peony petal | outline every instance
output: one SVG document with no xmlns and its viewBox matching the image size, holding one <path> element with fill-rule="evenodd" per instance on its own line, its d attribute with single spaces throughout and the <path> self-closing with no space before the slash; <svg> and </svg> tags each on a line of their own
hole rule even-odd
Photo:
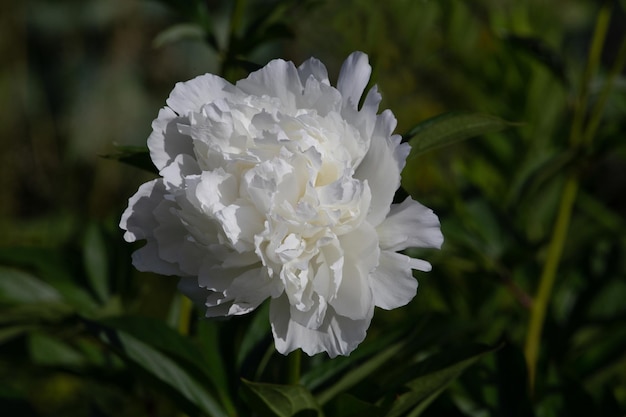
<svg viewBox="0 0 626 417">
<path fill-rule="evenodd" d="M 234 279 L 231 285 L 223 292 L 227 299 L 232 299 L 233 303 L 229 309 L 228 315 L 240 315 L 248 313 L 254 310 L 266 299 L 272 297 L 277 297 L 282 291 L 282 287 L 277 280 L 272 280 L 267 273 L 266 268 L 255 268 L 247 271 L 238 277 Z"/>
<path fill-rule="evenodd" d="M 192 111 L 199 111 L 201 107 L 214 101 L 223 98 L 230 97 L 232 88 L 232 84 L 220 77 L 212 74 L 205 74 L 188 81 L 176 83 L 174 88 L 166 102 L 169 107 L 180 116 L 185 116 Z"/>
<path fill-rule="evenodd" d="M 153 236 L 153 230 L 159 225 L 153 215 L 153 210 L 164 200 L 165 187 L 162 179 L 155 179 L 140 186 L 138 190 L 129 200 L 127 209 L 123 212 L 119 226 L 121 229 L 125 230 L 124 239 L 128 242 L 132 242 Z"/>
<path fill-rule="evenodd" d="M 337 315 L 332 308 L 328 307 L 322 324 L 316 329 L 310 329 L 292 320 L 290 315 L 291 307 L 285 294 L 271 300 L 270 311 L 270 318 L 276 349 L 281 353 L 285 355 L 299 348 L 310 356 L 326 351 L 331 358 L 341 355 L 348 356 L 364 339 L 373 314 L 373 303 L 370 307 L 365 317 L 359 320 L 354 320 Z"/>
<path fill-rule="evenodd" d="M 200 169 L 195 159 L 191 156 L 187 154 L 178 154 L 171 163 L 161 170 L 160 174 L 163 178 L 164 182 L 168 189 L 175 189 L 183 186 L 184 180 L 186 176 L 200 174 Z"/>
<path fill-rule="evenodd" d="M 327 70 L 325 66 L 321 61 L 317 59 L 312 57 L 306 61 L 301 64 L 298 68 L 298 72 L 302 85 L 306 85 L 307 80 L 312 76 L 315 79 L 321 83 L 326 85 L 330 85 Z"/>
<path fill-rule="evenodd" d="M 194 149 L 192 140 L 189 136 L 179 133 L 179 124 L 188 124 L 189 120 L 185 117 L 177 117 L 171 109 L 167 108 L 163 108 L 159 113 L 158 118 L 154 120 L 152 125 L 153 131 L 147 141 L 148 147 L 150 151 L 150 156 L 157 169 L 161 170 L 174 161 L 177 156 L 183 154 L 194 156 Z"/>
<path fill-rule="evenodd" d="M 394 155 L 395 149 L 392 149 L 394 145 L 388 137 L 375 136 L 373 137 L 368 151 L 361 163 L 356 170 L 354 177 L 363 180 L 367 180 L 372 194 L 372 200 L 369 212 L 367 218 L 368 222 L 374 226 L 378 226 L 386 217 L 393 199 L 395 192 L 400 186 L 400 171 Z M 391 123 L 391 119 L 395 122 L 392 114 L 385 112 L 379 116 L 379 120 L 383 120 L 376 125 Z"/>
<path fill-rule="evenodd" d="M 138 270 L 144 272 L 152 272 L 164 275 L 177 275 L 179 276 L 184 274 L 176 264 L 163 260 L 158 254 L 158 242 L 152 239 L 148 239 L 146 245 L 132 253 L 132 262 L 134 267 Z"/>
<path fill-rule="evenodd" d="M 236 85 L 243 93 L 259 96 L 267 95 L 278 98 L 282 107 L 286 109 L 295 110 L 296 106 L 296 95 L 302 95 L 303 87 L 297 70 L 293 63 L 278 59 L 270 62 L 262 68 L 252 73 L 245 79 L 238 81 Z"/>
<path fill-rule="evenodd" d="M 386 219 L 377 227 L 377 231 L 381 248 L 385 250 L 396 251 L 402 250 L 410 247 L 425 248 L 440 248 L 443 242 L 443 236 L 441 232 L 438 218 L 433 211 L 408 197 L 400 204 L 391 205 L 391 209 Z"/>
<path fill-rule="evenodd" d="M 394 309 L 405 305 L 412 300 L 416 293 L 418 285 L 417 280 L 413 278 L 412 271 L 412 259 L 404 255 L 389 251 L 382 251 L 380 257 L 380 263 L 374 272 L 370 276 L 371 287 L 374 298 L 375 306 L 388 310 Z"/>
<path fill-rule="evenodd" d="M 369 283 L 369 275 L 377 266 L 380 252 L 376 233 L 370 225 L 363 223 L 360 228 L 348 234 L 339 237 L 344 253 L 344 266 L 341 283 L 338 288 L 336 298 L 330 302 L 337 314 L 355 320 L 365 319 L 373 302 L 373 298 Z"/>
<path fill-rule="evenodd" d="M 341 93 L 344 99 L 344 106 L 349 106 L 355 108 L 359 105 L 361 97 L 370 77 L 372 69 L 368 61 L 368 56 L 362 52 L 352 52 L 344 62 L 340 71 L 337 83 L 337 88 Z"/>
</svg>

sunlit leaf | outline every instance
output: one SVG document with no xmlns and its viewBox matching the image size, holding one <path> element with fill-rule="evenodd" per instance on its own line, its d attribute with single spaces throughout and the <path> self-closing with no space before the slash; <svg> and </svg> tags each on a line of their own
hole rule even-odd
<svg viewBox="0 0 626 417">
<path fill-rule="evenodd" d="M 257 383 L 243 380 L 242 392 L 252 409 L 256 411 L 261 417 L 290 417 L 295 415 L 302 416 L 322 416 L 319 405 L 315 400 L 310 392 L 303 386 L 278 385 L 274 384 Z"/>
<path fill-rule="evenodd" d="M 514 125 L 514 123 L 508 122 L 497 117 L 485 114 L 466 112 L 450 112 L 429 119 L 420 123 L 403 136 L 403 141 L 408 141 L 411 146 L 411 151 L 409 159 L 431 150 L 456 143 L 466 139 L 490 133 L 498 132 Z"/>
</svg>

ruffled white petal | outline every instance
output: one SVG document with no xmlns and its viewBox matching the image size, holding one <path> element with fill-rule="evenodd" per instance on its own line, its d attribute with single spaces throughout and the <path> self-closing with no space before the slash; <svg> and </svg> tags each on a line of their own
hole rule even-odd
<svg viewBox="0 0 626 417">
<path fill-rule="evenodd" d="M 333 311 L 332 306 L 327 309 L 322 325 L 315 329 L 308 328 L 292 320 L 291 315 L 292 308 L 289 303 L 287 297 L 284 295 L 278 298 L 272 299 L 270 309 L 270 318 L 276 349 L 281 353 L 285 355 L 299 348 L 311 356 L 321 352 L 326 352 L 332 358 L 341 355 L 349 355 L 364 339 L 373 314 L 373 303 L 364 319 L 354 320 L 339 315 Z"/>
<path fill-rule="evenodd" d="M 198 111 L 206 104 L 230 96 L 229 87 L 233 86 L 221 77 L 211 74 L 205 74 L 188 81 L 177 83 L 166 102 L 169 107 L 180 116 L 186 116 L 189 112 Z"/>
<path fill-rule="evenodd" d="M 236 85 L 241 91 L 247 94 L 259 96 L 267 95 L 279 99 L 281 108 L 287 109 L 291 109 L 295 108 L 296 96 L 302 94 L 303 87 L 297 70 L 293 63 L 282 60 L 273 60 L 259 70 L 252 73 L 245 79 L 238 81 Z"/>
<path fill-rule="evenodd" d="M 152 236 L 152 231 L 158 225 L 153 215 L 153 211 L 161 202 L 164 198 L 165 192 L 165 188 L 161 179 L 155 179 L 140 186 L 138 190 L 129 200 L 128 206 L 122 215 L 119 227 L 126 231 L 123 238 L 128 242 L 133 242 L 137 240 L 145 239 Z"/>
<path fill-rule="evenodd" d="M 380 247 L 385 250 L 396 251 L 402 250 L 410 247 L 421 248 L 440 248 L 443 243 L 443 236 L 440 229 L 439 219 L 432 210 L 424 206 L 408 197 L 400 204 L 396 204 L 392 205 L 389 214 L 385 220 L 377 227 L 377 231 L 380 242 Z"/>
<path fill-rule="evenodd" d="M 194 152 L 192 140 L 189 136 L 179 133 L 179 124 L 189 123 L 187 117 L 177 117 L 173 111 L 166 107 L 160 110 L 158 117 L 154 120 L 152 125 L 153 131 L 149 137 L 147 143 L 150 153 L 151 158 L 157 169 L 161 170 L 174 161 L 177 156 L 182 154 L 193 156 Z"/>
</svg>

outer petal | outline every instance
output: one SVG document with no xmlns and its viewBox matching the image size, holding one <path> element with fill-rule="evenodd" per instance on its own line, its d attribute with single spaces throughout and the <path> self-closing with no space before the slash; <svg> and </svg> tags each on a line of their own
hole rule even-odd
<svg viewBox="0 0 626 417">
<path fill-rule="evenodd" d="M 344 62 L 340 71 L 337 83 L 337 88 L 341 93 L 344 98 L 344 105 L 350 105 L 354 108 L 357 108 L 361 97 L 370 77 L 372 69 L 368 62 L 368 56 L 362 52 L 352 52 Z"/>
<path fill-rule="evenodd" d="M 366 318 L 373 303 L 372 293 L 369 283 L 369 275 L 378 264 L 379 252 L 378 242 L 375 231 L 365 222 L 359 229 L 340 237 L 340 241 L 345 253 L 345 258 L 342 279 L 338 289 L 336 299 L 330 302 L 337 314 L 347 317 L 354 320 Z"/>
<path fill-rule="evenodd" d="M 305 85 L 308 78 L 311 76 L 313 77 L 321 83 L 328 85 L 330 85 L 327 70 L 325 66 L 321 61 L 317 59 L 312 57 L 303 63 L 298 67 L 298 71 L 302 85 Z"/>
<path fill-rule="evenodd" d="M 438 218 L 433 211 L 408 197 L 400 204 L 396 204 L 392 205 L 388 216 L 377 228 L 381 248 L 385 250 L 396 251 L 402 250 L 409 247 L 430 248 L 440 248 L 443 242 L 443 237 Z"/>
<path fill-rule="evenodd" d="M 257 71 L 252 73 L 245 79 L 238 81 L 236 85 L 239 88 L 245 93 L 258 96 L 268 95 L 279 99 L 284 108 L 289 109 L 295 109 L 296 101 L 296 95 L 301 95 L 303 90 L 303 86 L 296 68 L 292 62 L 287 62 L 283 60 L 273 60 L 264 67 Z"/>
<path fill-rule="evenodd" d="M 169 107 L 180 116 L 185 116 L 191 111 L 199 111 L 202 106 L 210 103 L 216 100 L 230 96 L 229 87 L 233 87 L 229 82 L 218 76 L 211 74 L 205 74 L 188 81 L 177 83 L 166 102 Z"/>
<path fill-rule="evenodd" d="M 176 264 L 165 261 L 159 256 L 158 252 L 159 250 L 157 241 L 153 239 L 148 239 L 146 245 L 132 253 L 132 262 L 134 267 L 138 270 L 144 272 L 154 272 L 163 275 L 174 275 L 179 276 L 183 274 Z"/>
<path fill-rule="evenodd" d="M 128 206 L 122 215 L 119 227 L 126 231 L 123 238 L 128 242 L 132 242 L 153 236 L 153 230 L 159 225 L 153 215 L 154 209 L 164 200 L 165 188 L 162 179 L 155 179 L 140 186 L 138 190 L 129 200 Z"/>
<path fill-rule="evenodd" d="M 380 257 L 380 261 L 379 265 L 370 277 L 371 287 L 374 299 L 374 303 L 378 307 L 388 310 L 394 309 L 405 305 L 412 300 L 416 293 L 418 285 L 417 280 L 413 278 L 412 271 L 412 260 L 407 256 L 393 252 L 387 251 L 382 251 Z"/>
<path fill-rule="evenodd" d="M 270 309 L 270 318 L 276 349 L 281 353 L 285 355 L 299 347 L 310 356 L 325 351 L 332 359 L 338 355 L 349 355 L 364 339 L 372 317 L 374 308 L 373 303 L 365 318 L 358 320 L 354 320 L 340 316 L 330 307 L 328 307 L 323 323 L 315 330 L 307 328 L 291 320 L 290 306 L 287 296 L 283 294 L 278 298 L 272 299 Z"/>
<path fill-rule="evenodd" d="M 395 150 L 395 145 L 389 136 L 380 134 L 395 129 L 395 118 L 391 112 L 385 111 L 378 118 L 375 131 L 380 133 L 372 138 L 369 150 L 355 172 L 354 177 L 360 179 L 368 181 L 372 195 L 372 202 L 367 219 L 370 224 L 377 226 L 384 220 L 387 215 L 395 193 L 400 185 L 400 170 L 394 154 Z"/>
<path fill-rule="evenodd" d="M 126 241 L 131 242 L 142 239 L 147 239 L 147 244 L 132 254 L 133 264 L 138 270 L 156 272 L 165 275 L 180 275 L 181 271 L 176 264 L 163 260 L 159 255 L 159 247 L 153 232 L 159 227 L 159 222 L 153 213 L 165 199 L 165 189 L 162 178 L 142 184 L 136 194 L 129 199 L 129 205 L 123 214 L 119 226 L 126 231 L 124 237 Z"/>
<path fill-rule="evenodd" d="M 194 155 L 193 144 L 191 137 L 181 134 L 178 129 L 178 124 L 189 124 L 187 117 L 177 117 L 170 108 L 166 107 L 160 110 L 157 119 L 154 120 L 152 124 L 153 131 L 147 140 L 147 144 L 150 151 L 150 155 L 153 162 L 157 169 L 161 170 L 171 163 L 177 156 L 183 154 Z"/>
</svg>

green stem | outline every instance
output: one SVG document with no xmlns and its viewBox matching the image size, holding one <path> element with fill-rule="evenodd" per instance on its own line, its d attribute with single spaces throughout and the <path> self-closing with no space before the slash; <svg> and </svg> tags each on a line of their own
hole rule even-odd
<svg viewBox="0 0 626 417">
<path fill-rule="evenodd" d="M 586 109 L 589 96 L 589 88 L 594 73 L 596 72 L 600 62 L 601 54 L 608 29 L 611 12 L 611 7 L 606 4 L 599 12 L 597 17 L 594 31 L 586 65 L 581 82 L 578 99 L 575 101 L 574 116 L 572 126 L 570 133 L 570 144 L 575 147 L 581 143 Z"/>
<path fill-rule="evenodd" d="M 582 140 L 583 144 L 590 145 L 600 124 L 604 109 L 616 78 L 620 74 L 626 63 L 626 36 L 622 41 L 616 60 L 607 77 L 607 81 L 605 83 L 591 114 L 587 127 L 583 135 Z"/>
<path fill-rule="evenodd" d="M 536 368 L 543 325 L 552 290 L 556 279 L 556 274 L 567 236 L 572 212 L 578 189 L 578 181 L 576 176 L 572 174 L 568 178 L 564 188 L 552 237 L 548 250 L 547 258 L 541 275 L 538 291 L 532 305 L 530 320 L 524 351 L 527 363 L 531 393 L 534 387 Z"/>
<path fill-rule="evenodd" d="M 189 332 L 192 310 L 193 305 L 191 300 L 185 296 L 181 295 L 180 311 L 179 316 L 178 326 L 178 330 L 181 335 L 188 335 Z"/>
<path fill-rule="evenodd" d="M 527 363 L 530 391 L 534 390 L 541 335 L 547 310 L 556 278 L 558 268 L 562 255 L 579 186 L 578 173 L 572 172 L 567 178 L 563 191 L 551 240 L 548 249 L 547 258 L 542 271 L 536 297 L 533 302 L 524 351 Z M 622 44 L 617 59 L 603 88 L 586 126 L 585 125 L 586 114 L 589 98 L 589 87 L 592 78 L 597 71 L 611 15 L 611 6 L 605 6 L 600 11 L 597 18 L 587 63 L 581 82 L 579 97 L 575 101 L 574 115 L 570 135 L 570 146 L 574 149 L 584 146 L 590 146 L 599 124 L 611 88 L 616 77 L 621 71 L 626 61 L 626 38 Z"/>
<path fill-rule="evenodd" d="M 302 352 L 299 348 L 291 353 L 288 357 L 289 366 L 288 373 L 288 381 L 290 385 L 300 385 L 301 365 Z"/>
</svg>

